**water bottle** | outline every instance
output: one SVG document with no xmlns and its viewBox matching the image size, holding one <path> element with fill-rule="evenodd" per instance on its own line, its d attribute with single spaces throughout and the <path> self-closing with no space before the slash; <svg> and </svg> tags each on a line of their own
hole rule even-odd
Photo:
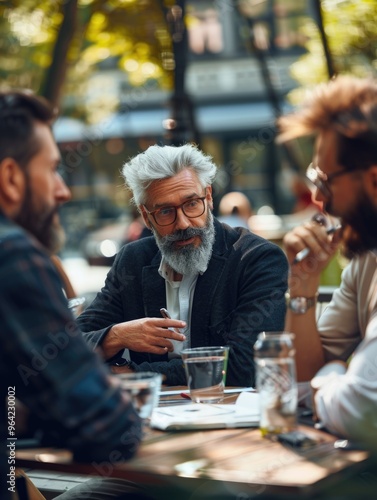
<svg viewBox="0 0 377 500">
<path fill-rule="evenodd" d="M 294 334 L 284 332 L 261 332 L 254 346 L 256 366 L 256 386 L 260 396 L 260 427 L 262 436 L 272 436 L 280 433 L 294 430 L 297 422 L 296 418 L 298 397 L 294 355 L 295 351 L 293 343 Z"/>
</svg>

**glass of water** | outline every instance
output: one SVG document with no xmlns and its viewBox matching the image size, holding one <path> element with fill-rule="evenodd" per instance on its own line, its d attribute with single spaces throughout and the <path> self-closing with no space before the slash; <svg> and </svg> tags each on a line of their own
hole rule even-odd
<svg viewBox="0 0 377 500">
<path fill-rule="evenodd" d="M 154 408 L 158 406 L 159 400 L 159 393 L 161 388 L 162 378 L 161 374 L 154 372 L 137 372 L 133 373 L 120 373 L 115 375 L 120 382 L 121 389 L 130 395 L 133 405 L 136 410 L 145 423 L 148 423 Z"/>
<path fill-rule="evenodd" d="M 82 313 L 85 307 L 86 298 L 84 297 L 75 297 L 68 300 L 68 307 L 72 313 L 75 319 Z"/>
<path fill-rule="evenodd" d="M 185 367 L 187 382 L 190 392 L 191 399 L 195 402 L 200 403 L 216 403 L 223 399 L 229 348 L 226 346 L 216 346 L 212 347 L 201 347 L 184 349 L 181 354 Z"/>
</svg>

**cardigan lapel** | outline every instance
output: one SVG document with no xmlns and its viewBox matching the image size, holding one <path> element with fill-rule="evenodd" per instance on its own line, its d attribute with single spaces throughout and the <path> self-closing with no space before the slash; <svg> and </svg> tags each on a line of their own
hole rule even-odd
<svg viewBox="0 0 377 500">
<path fill-rule="evenodd" d="M 201 275 L 198 278 L 194 293 L 191 322 L 191 343 L 193 347 L 205 345 L 209 342 L 208 335 L 208 327 L 211 311 L 211 306 L 216 295 L 218 284 L 220 282 L 227 260 L 225 255 L 228 248 L 225 239 L 225 235 L 221 224 L 215 219 L 214 221 L 215 225 L 216 235 L 211 258 L 207 270 Z"/>
</svg>

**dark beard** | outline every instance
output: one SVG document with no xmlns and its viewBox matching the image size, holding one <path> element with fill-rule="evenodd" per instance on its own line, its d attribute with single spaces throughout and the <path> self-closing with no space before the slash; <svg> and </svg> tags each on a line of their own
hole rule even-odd
<svg viewBox="0 0 377 500">
<path fill-rule="evenodd" d="M 212 249 L 215 237 L 215 232 L 212 212 L 208 210 L 207 222 L 205 227 L 201 228 L 189 228 L 185 230 L 181 230 L 177 231 L 172 234 L 161 237 L 152 226 L 152 230 L 159 248 L 168 265 L 176 272 L 183 275 L 191 275 L 203 272 L 207 269 L 208 263 L 212 254 Z M 201 238 L 201 243 L 198 248 L 191 245 L 177 249 L 175 245 L 176 241 L 193 238 L 191 237 L 198 236 Z"/>
<path fill-rule="evenodd" d="M 30 233 L 51 253 L 56 253 L 63 246 L 65 238 L 62 226 L 54 221 L 55 214 L 58 214 L 58 207 L 51 209 L 43 208 L 36 211 L 33 203 L 29 180 L 27 179 L 26 183 L 25 196 L 22 206 L 19 213 L 14 219 L 14 221 Z"/>
<path fill-rule="evenodd" d="M 344 244 L 344 253 L 346 257 L 351 258 L 355 256 L 377 248 L 377 210 L 368 197 L 366 193 L 361 193 L 357 205 L 347 214 L 342 219 L 343 226 L 342 235 L 342 240 Z"/>
</svg>

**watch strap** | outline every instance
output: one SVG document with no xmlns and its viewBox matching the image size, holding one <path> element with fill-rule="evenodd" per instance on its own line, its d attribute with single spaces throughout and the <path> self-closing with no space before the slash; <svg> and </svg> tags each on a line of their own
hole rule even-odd
<svg viewBox="0 0 377 500">
<path fill-rule="evenodd" d="M 292 313 L 299 314 L 304 314 L 311 308 L 315 306 L 317 301 L 318 293 L 314 296 L 310 297 L 306 297 L 302 296 L 291 297 L 288 291 L 286 295 L 286 300 L 288 308 L 294 312 Z"/>
</svg>

